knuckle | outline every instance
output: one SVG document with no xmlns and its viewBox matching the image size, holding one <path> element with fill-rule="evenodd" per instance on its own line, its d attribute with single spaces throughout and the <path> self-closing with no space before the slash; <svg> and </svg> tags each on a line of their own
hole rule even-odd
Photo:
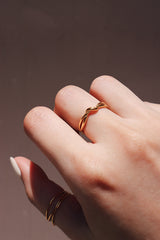
<svg viewBox="0 0 160 240">
<path fill-rule="evenodd" d="M 100 188 L 107 189 L 111 187 L 110 181 L 108 180 L 106 176 L 108 174 L 105 174 L 105 177 L 103 176 L 101 166 L 99 163 L 99 158 L 98 158 L 87 156 L 86 158 L 85 156 L 83 163 L 79 169 L 79 176 L 80 186 L 85 186 L 85 188 L 87 191 L 91 191 L 96 188 Z"/>
<path fill-rule="evenodd" d="M 142 135 L 143 134 L 140 134 L 136 132 L 137 133 L 133 132 L 135 133 L 130 134 L 128 139 L 127 140 L 127 144 L 124 146 L 127 146 L 127 151 L 132 158 L 133 159 L 141 160 L 145 158 L 146 158 L 147 150 L 149 147 L 149 142 L 147 137 Z"/>
<path fill-rule="evenodd" d="M 33 127 L 38 124 L 41 120 L 46 118 L 48 114 L 47 114 L 50 109 L 46 107 L 40 106 L 36 106 L 38 107 L 35 107 L 28 112 L 24 119 L 23 125 L 24 123 L 24 128 L 27 129 Z"/>
<path fill-rule="evenodd" d="M 68 85 L 64 87 L 59 90 L 56 95 L 55 100 L 55 105 L 56 105 L 61 102 L 64 102 L 66 99 L 66 97 L 71 96 L 72 96 L 72 95 L 75 91 L 77 87 L 73 85 Z"/>
<path fill-rule="evenodd" d="M 83 159 L 83 161 L 79 167 L 78 165 L 79 172 L 79 176 L 80 180 L 85 186 L 92 185 L 94 184 L 97 178 L 97 173 L 94 163 L 94 159 L 92 157 L 88 156 L 84 156 Z"/>
<path fill-rule="evenodd" d="M 111 82 L 116 81 L 116 80 L 113 76 L 107 75 L 102 75 L 93 80 L 92 84 L 91 82 L 91 87 L 90 88 L 91 90 L 96 88 L 97 86 L 98 85 L 106 81 Z"/>
<path fill-rule="evenodd" d="M 35 107 L 29 111 L 25 117 L 25 120 L 31 119 L 35 117 L 36 116 L 42 115 L 41 114 L 42 112 L 47 109 L 46 107 L 38 106 L 36 107 Z"/>
</svg>

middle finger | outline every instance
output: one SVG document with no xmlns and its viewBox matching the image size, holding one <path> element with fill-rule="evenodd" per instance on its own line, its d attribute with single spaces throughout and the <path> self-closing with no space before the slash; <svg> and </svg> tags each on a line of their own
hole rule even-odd
<svg viewBox="0 0 160 240">
<path fill-rule="evenodd" d="M 98 99 L 94 97 L 84 90 L 76 86 L 71 86 L 71 85 L 61 89 L 57 94 L 55 100 L 55 107 L 54 111 L 62 118 L 71 125 L 74 129 L 78 130 L 79 124 L 79 122 L 81 118 L 84 114 L 87 108 L 92 107 L 96 107 L 99 101 Z M 96 114 L 89 115 L 88 120 L 84 130 L 85 135 L 93 142 L 97 142 L 101 140 L 106 133 L 107 132 L 111 131 L 111 126 L 112 126 L 122 119 L 121 117 L 114 113 L 109 109 L 106 108 L 100 109 L 99 110 Z"/>
</svg>

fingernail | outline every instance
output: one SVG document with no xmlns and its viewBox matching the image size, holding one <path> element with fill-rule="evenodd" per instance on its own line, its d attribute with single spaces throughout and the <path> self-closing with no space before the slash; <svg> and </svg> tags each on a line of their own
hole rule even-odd
<svg viewBox="0 0 160 240">
<path fill-rule="evenodd" d="M 21 171 L 14 158 L 12 157 L 10 157 L 10 161 L 13 168 L 15 172 L 18 176 L 21 176 Z"/>
</svg>

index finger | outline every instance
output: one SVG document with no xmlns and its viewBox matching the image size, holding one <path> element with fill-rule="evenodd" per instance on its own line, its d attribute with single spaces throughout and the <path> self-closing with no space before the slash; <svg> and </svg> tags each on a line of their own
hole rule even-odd
<svg viewBox="0 0 160 240">
<path fill-rule="evenodd" d="M 86 151 L 87 146 L 87 142 L 80 136 L 64 121 L 58 116 L 50 109 L 46 107 L 36 107 L 31 110 L 26 116 L 24 120 L 24 127 L 26 132 L 31 138 L 41 149 L 48 157 L 62 174 L 64 176 L 68 175 L 71 177 L 74 168 L 76 163 L 77 156 L 80 157 L 83 152 Z"/>
</svg>

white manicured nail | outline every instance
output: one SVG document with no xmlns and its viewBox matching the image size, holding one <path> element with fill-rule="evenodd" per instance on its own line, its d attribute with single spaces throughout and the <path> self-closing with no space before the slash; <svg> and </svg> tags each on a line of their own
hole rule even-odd
<svg viewBox="0 0 160 240">
<path fill-rule="evenodd" d="M 14 158 L 12 157 L 10 157 L 10 161 L 13 168 L 15 172 L 18 176 L 21 176 L 21 171 Z"/>
</svg>

